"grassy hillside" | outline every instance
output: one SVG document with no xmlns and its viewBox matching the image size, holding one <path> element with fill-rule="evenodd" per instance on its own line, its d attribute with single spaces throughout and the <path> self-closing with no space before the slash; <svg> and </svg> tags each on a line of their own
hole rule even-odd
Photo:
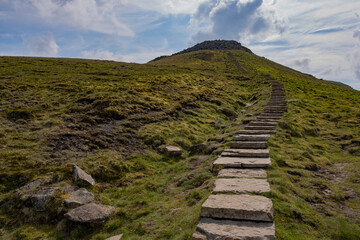
<svg viewBox="0 0 360 240">
<path fill-rule="evenodd" d="M 360 162 L 360 92 L 310 77 L 244 51 L 239 50 L 229 53 L 222 51 L 199 51 L 165 58 L 145 65 L 86 60 L 0 57 L 0 162 L 0 189 L 2 202 L 6 201 L 15 189 L 38 178 L 49 179 L 57 178 L 53 185 L 71 184 L 71 163 L 76 163 L 94 177 L 98 184 L 89 190 L 97 195 L 96 201 L 116 207 L 116 213 L 102 226 L 93 227 L 77 224 L 64 232 L 56 221 L 50 223 L 29 217 L 24 218 L 18 215 L 22 207 L 15 204 L 11 209 L 1 209 L 0 223 L 1 227 L 0 234 L 5 239 L 62 239 L 66 233 L 73 239 L 102 239 L 123 232 L 125 239 L 189 239 L 197 224 L 201 204 L 211 192 L 213 181 L 212 162 L 240 127 L 250 119 L 251 115 L 260 111 L 270 91 L 270 85 L 265 81 L 267 74 L 284 84 L 288 100 L 289 109 L 278 129 L 278 133 L 270 139 L 271 154 L 273 166 L 268 172 L 272 191 L 268 196 L 273 200 L 275 209 L 276 233 L 278 239 L 360 239 Z M 161 151 L 165 145 L 177 145 L 185 150 L 181 157 L 176 158 L 167 156 Z M 233 62 L 234 57 L 238 61 L 239 67 Z"/>
<path fill-rule="evenodd" d="M 239 73 L 233 63 L 229 61 L 227 54 L 219 52 L 190 53 L 173 59 L 177 64 L 160 65 L 145 65 L 98 61 L 65 59 L 22 58 L 0 57 L 1 94 L 0 131 L 0 190 L 3 201 L 10 197 L 14 190 L 36 179 L 59 179 L 51 185 L 60 186 L 71 183 L 71 163 L 75 163 L 92 175 L 98 183 L 89 190 L 97 196 L 96 201 L 116 207 L 116 214 L 102 226 L 95 228 L 83 225 L 73 225 L 69 232 L 73 239 L 104 239 L 117 233 L 124 233 L 127 239 L 188 239 L 194 230 L 199 216 L 200 205 L 212 189 L 211 163 L 246 117 L 242 112 L 250 113 L 258 108 L 265 98 L 264 93 L 269 91 L 269 86 L 260 78 L 256 81 Z M 64 237 L 56 230 L 62 227 L 55 221 L 48 225 L 47 221 L 31 216 L 24 217 L 18 214 L 25 211 L 19 204 L 13 204 L 13 208 L 1 210 L 1 233 L 4 239 L 51 239 Z M 177 145 L 186 151 L 178 158 L 167 156 L 160 151 L 166 145 Z M 253 107 L 244 107 L 248 103 L 256 103 Z M 193 147 L 202 143 L 202 147 Z"/>
</svg>

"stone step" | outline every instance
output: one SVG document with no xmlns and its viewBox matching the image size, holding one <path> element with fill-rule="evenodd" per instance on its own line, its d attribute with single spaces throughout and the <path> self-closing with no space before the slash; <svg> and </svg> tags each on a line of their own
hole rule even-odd
<svg viewBox="0 0 360 240">
<path fill-rule="evenodd" d="M 281 109 L 264 109 L 264 113 L 283 113 L 287 112 L 287 110 Z"/>
<path fill-rule="evenodd" d="M 275 126 L 277 125 L 277 121 L 270 121 L 266 122 L 260 121 L 251 121 L 249 124 L 249 126 Z"/>
<path fill-rule="evenodd" d="M 263 193 L 270 192 L 270 186 L 267 180 L 265 179 L 258 179 L 236 178 L 230 178 L 228 179 L 224 178 L 216 179 L 215 184 L 215 186 L 212 192 L 215 194 L 223 193 L 242 194 L 259 194 Z"/>
<path fill-rule="evenodd" d="M 263 149 L 267 148 L 267 141 L 234 141 L 230 143 L 230 148 L 235 149 Z"/>
<path fill-rule="evenodd" d="M 270 137 L 270 135 L 268 134 L 264 134 L 262 135 L 239 135 L 235 136 L 233 140 L 238 141 L 267 141 Z"/>
<path fill-rule="evenodd" d="M 261 122 L 277 122 L 275 123 L 279 122 L 279 119 L 265 118 L 261 119 L 256 119 L 256 121 Z"/>
<path fill-rule="evenodd" d="M 260 116 L 283 116 L 283 113 L 261 113 Z"/>
<path fill-rule="evenodd" d="M 285 107 L 287 106 L 286 101 L 277 101 L 271 100 L 273 101 L 269 101 L 267 104 L 267 106 L 272 106 Z"/>
<path fill-rule="evenodd" d="M 283 113 L 282 115 L 272 115 L 264 116 L 260 115 L 256 117 L 258 118 L 255 120 L 262 119 L 274 119 L 278 120 L 282 118 L 283 117 Z"/>
<path fill-rule="evenodd" d="M 226 168 L 263 168 L 270 167 L 271 165 L 271 161 L 269 157 L 267 158 L 262 158 L 264 157 L 259 158 L 233 157 L 222 157 L 220 156 L 215 160 L 214 165 L 217 166 L 222 166 Z"/>
<path fill-rule="evenodd" d="M 282 107 L 278 107 L 274 106 L 276 107 L 266 107 L 265 106 L 264 111 L 270 110 L 275 111 L 284 111 L 282 112 L 287 111 L 287 108 Z"/>
<path fill-rule="evenodd" d="M 286 111 L 287 109 L 287 107 L 281 106 L 267 106 L 263 109 L 266 110 L 279 110 Z"/>
<path fill-rule="evenodd" d="M 271 130 L 275 129 L 276 126 L 253 126 L 247 125 L 249 126 L 245 126 L 244 129 L 247 130 Z"/>
<path fill-rule="evenodd" d="M 271 200 L 267 198 L 262 196 L 242 195 L 229 195 L 220 194 L 216 195 L 210 195 L 208 199 L 203 203 L 201 210 L 201 217 L 220 219 L 224 219 L 247 220 L 251 221 L 272 222 L 273 220 L 273 205 Z"/>
<path fill-rule="evenodd" d="M 228 168 L 224 168 L 218 173 L 218 177 L 241 178 L 267 178 L 267 174 L 265 169 L 260 169 L 254 168 L 248 169 Z"/>
<path fill-rule="evenodd" d="M 276 134 L 277 131 L 275 130 L 240 130 L 236 133 L 238 134 L 247 135 L 257 135 L 272 134 Z"/>
<path fill-rule="evenodd" d="M 268 149 L 226 149 L 222 152 L 221 156 L 226 157 L 226 156 L 237 157 L 247 157 L 264 158 L 268 158 L 270 150 Z"/>
<path fill-rule="evenodd" d="M 193 238 L 197 240 L 275 240 L 275 224 L 271 222 L 260 222 L 242 221 L 224 220 L 220 220 L 208 218 L 202 218 L 197 226 L 196 232 L 193 234 Z"/>
</svg>

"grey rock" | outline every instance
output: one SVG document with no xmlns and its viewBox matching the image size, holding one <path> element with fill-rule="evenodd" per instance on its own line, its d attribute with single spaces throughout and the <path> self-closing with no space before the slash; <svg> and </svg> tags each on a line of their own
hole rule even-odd
<svg viewBox="0 0 360 240">
<path fill-rule="evenodd" d="M 123 234 L 119 234 L 121 235 L 117 235 L 106 239 L 104 240 L 120 240 L 122 238 Z"/>
<path fill-rule="evenodd" d="M 33 195 L 31 197 L 31 201 L 36 211 L 43 211 L 46 209 L 46 205 L 52 198 L 52 196 L 54 193 L 58 188 L 54 187 L 48 187 L 50 188 L 45 188 L 40 190 Z"/>
<path fill-rule="evenodd" d="M 218 177 L 222 177 L 241 178 L 267 178 L 267 174 L 265 169 L 259 169 L 255 168 L 249 169 L 244 169 L 230 168 L 227 168 L 223 169 L 219 172 Z"/>
<path fill-rule="evenodd" d="M 237 132 L 238 134 L 247 135 L 259 135 L 272 134 L 276 134 L 277 131 L 275 130 L 241 130 Z"/>
<path fill-rule="evenodd" d="M 73 176 L 74 180 L 78 185 L 82 186 L 95 185 L 95 180 L 88 174 L 80 168 L 75 164 L 73 164 Z"/>
<path fill-rule="evenodd" d="M 255 126 L 247 125 L 249 126 L 245 126 L 244 129 L 247 130 L 274 130 L 275 128 L 275 126 Z"/>
<path fill-rule="evenodd" d="M 208 199 L 203 203 L 201 210 L 201 217 L 220 219 L 247 220 L 254 221 L 262 221 L 269 222 L 273 221 L 273 205 L 271 200 L 267 198 L 262 196 L 242 195 L 225 195 L 222 194 L 218 195 L 210 195 Z"/>
<path fill-rule="evenodd" d="M 271 121 L 265 122 L 259 121 L 261 122 L 257 121 L 253 121 L 248 125 L 255 126 L 275 126 L 277 125 L 277 121 Z"/>
<path fill-rule="evenodd" d="M 257 158 L 237 157 L 219 157 L 214 163 L 214 165 L 220 165 L 224 167 L 237 168 L 262 168 L 271 166 L 271 162 L 270 158 Z"/>
<path fill-rule="evenodd" d="M 65 215 L 66 218 L 71 221 L 75 222 L 86 223 L 99 224 L 103 223 L 106 219 L 108 219 L 114 210 L 114 207 L 110 206 L 93 203 L 88 203 L 88 204 L 81 206 L 71 210 L 67 213 Z"/>
<path fill-rule="evenodd" d="M 21 187 L 13 192 L 16 193 L 23 191 L 29 191 L 33 190 L 38 187 L 42 184 L 42 180 L 41 179 L 37 179 L 39 180 L 36 180 L 26 185 Z"/>
<path fill-rule="evenodd" d="M 266 179 L 243 179 L 233 178 L 231 179 L 216 179 L 215 184 L 215 188 L 213 189 L 213 193 L 223 193 L 244 194 L 258 194 L 268 192 L 270 192 L 270 186 Z"/>
<path fill-rule="evenodd" d="M 180 148 L 176 146 L 166 146 L 165 149 L 165 153 L 172 156 L 180 156 L 183 152 L 184 151 Z"/>
<path fill-rule="evenodd" d="M 86 190 L 85 188 L 80 188 L 80 189 L 76 191 L 71 193 L 69 198 L 64 201 L 66 207 L 71 208 L 75 208 L 90 202 L 93 201 L 94 197 L 94 195 Z"/>
<path fill-rule="evenodd" d="M 193 237 L 198 240 L 256 240 L 275 240 L 275 224 L 271 222 L 259 222 L 241 221 L 223 220 L 219 220 L 207 218 L 202 218 L 199 223 Z"/>
<path fill-rule="evenodd" d="M 237 141 L 267 141 L 270 137 L 270 135 L 269 134 L 265 134 L 263 135 L 238 135 L 234 137 L 234 140 Z"/>
<path fill-rule="evenodd" d="M 222 152 L 221 156 L 242 157 L 252 157 L 265 158 L 269 157 L 270 150 L 268 149 L 226 149 Z"/>
<path fill-rule="evenodd" d="M 230 148 L 235 149 L 263 149 L 267 148 L 267 141 L 235 141 L 230 143 Z"/>
</svg>

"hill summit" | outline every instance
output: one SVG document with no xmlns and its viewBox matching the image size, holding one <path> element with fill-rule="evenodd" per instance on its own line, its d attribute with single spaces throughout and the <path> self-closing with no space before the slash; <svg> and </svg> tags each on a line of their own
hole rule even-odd
<svg viewBox="0 0 360 240">
<path fill-rule="evenodd" d="M 240 43 L 236 41 L 232 40 L 209 40 L 211 41 L 206 41 L 199 43 L 192 47 L 188 48 L 176 53 L 171 55 L 172 56 L 183 54 L 196 51 L 205 50 L 242 50 L 249 53 L 253 52 L 249 49 L 245 47 Z M 159 60 L 170 56 L 161 56 L 156 58 L 151 61 L 150 62 Z"/>
<path fill-rule="evenodd" d="M 253 52 L 249 49 L 245 47 L 240 43 L 236 41 L 232 40 L 213 40 L 211 41 L 205 41 L 194 46 L 190 48 L 188 48 L 184 50 L 174 54 L 175 55 L 187 53 L 195 51 L 204 50 L 243 50 L 249 53 Z"/>
</svg>

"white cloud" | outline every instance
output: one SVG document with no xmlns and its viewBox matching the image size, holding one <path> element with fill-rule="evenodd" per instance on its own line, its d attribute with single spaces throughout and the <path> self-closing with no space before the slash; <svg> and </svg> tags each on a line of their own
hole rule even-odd
<svg viewBox="0 0 360 240">
<path fill-rule="evenodd" d="M 30 0 L 26 2 L 20 0 L 16 0 L 14 3 L 17 10 L 21 12 L 26 12 L 26 14 L 32 14 L 31 18 L 39 17 L 45 21 L 54 25 L 65 25 L 78 28 L 87 31 L 93 31 L 106 34 L 113 34 L 121 36 L 131 37 L 134 36 L 134 32 L 122 21 L 120 16 L 119 16 L 116 11 L 125 7 L 120 2 L 113 0 L 104 1 L 88 0 Z"/>
<path fill-rule="evenodd" d="M 88 51 L 83 51 L 82 53 L 82 57 L 85 58 L 90 59 L 111 60 L 124 62 L 128 62 L 145 63 L 157 57 L 165 55 L 169 55 L 173 53 L 174 52 L 173 50 L 155 49 L 146 49 L 140 48 L 137 52 L 126 54 L 114 53 L 110 51 L 106 50 Z"/>
<path fill-rule="evenodd" d="M 256 39 L 263 39 L 270 35 L 281 33 L 285 27 L 285 20 L 277 14 L 273 6 L 274 2 L 272 1 L 254 0 L 220 0 L 218 1 L 214 1 L 206 2 L 199 6 L 198 10 L 193 16 L 191 22 L 197 31 L 192 38 L 193 42 L 197 42 L 205 40 L 216 39 L 229 39 L 240 40 L 241 42 L 246 44 L 248 41 Z"/>
<path fill-rule="evenodd" d="M 54 39 L 53 34 L 49 33 L 50 34 L 44 35 L 32 36 L 25 39 L 24 41 L 28 48 L 31 54 L 35 56 L 52 57 L 53 57 L 57 56 L 59 47 L 56 43 Z"/>
<path fill-rule="evenodd" d="M 89 50 L 91 51 L 83 51 L 82 53 L 82 57 L 90 59 L 108 60 L 120 61 L 124 61 L 123 57 L 121 55 L 112 53 L 112 52 L 105 50 L 99 50 L 95 51 Z"/>
<path fill-rule="evenodd" d="M 359 18 L 353 9 L 360 9 L 360 2 L 355 0 L 348 1 L 334 0 L 321 0 L 317 1 L 307 0 L 284 0 L 275 2 L 276 12 L 283 15 L 286 20 L 286 30 L 281 34 L 273 34 L 262 40 L 256 39 L 252 39 L 248 47 L 257 54 L 262 55 L 275 61 L 302 71 L 306 71 L 320 78 L 334 80 L 338 80 L 350 84 L 355 85 L 351 79 L 355 79 L 357 73 L 355 69 L 360 69 L 358 62 L 359 57 L 356 52 L 356 41 L 360 39 L 360 32 L 356 31 L 360 26 Z M 311 59 L 306 66 L 298 63 L 304 59 Z"/>
<path fill-rule="evenodd" d="M 131 0 L 127 1 L 128 0 L 121 2 L 137 6 L 141 9 L 158 12 L 162 14 L 191 14 L 195 13 L 199 5 L 204 2 L 206 2 L 209 0 L 165 0 L 167 1 L 161 0 Z"/>
</svg>

